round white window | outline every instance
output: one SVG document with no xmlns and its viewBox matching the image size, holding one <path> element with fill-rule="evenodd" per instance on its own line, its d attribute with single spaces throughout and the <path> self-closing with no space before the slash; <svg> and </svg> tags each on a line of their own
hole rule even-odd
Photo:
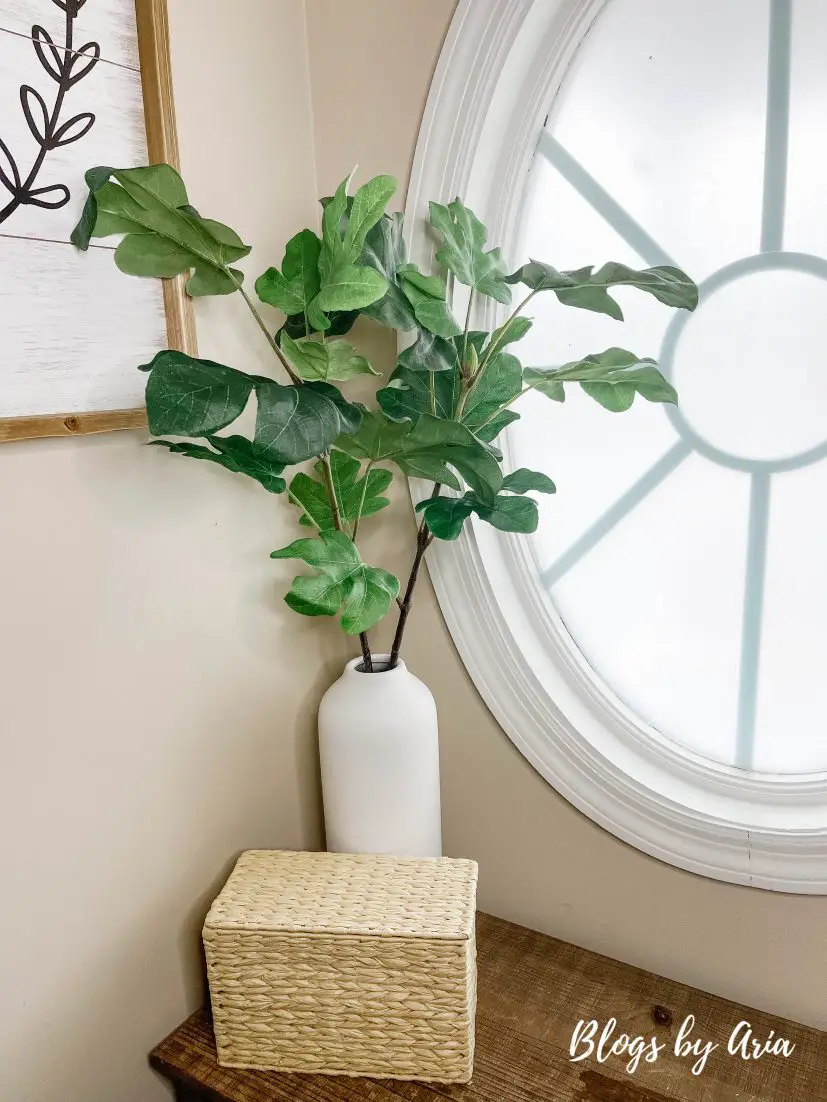
<svg viewBox="0 0 827 1102">
<path fill-rule="evenodd" d="M 455 547 L 439 548 L 431 567 L 447 622 L 476 684 L 509 735 L 549 782 L 593 819 L 646 852 L 709 876 L 781 890 L 827 892 L 827 573 L 827 527 L 821 506 L 827 495 L 827 212 L 821 186 L 827 119 L 827 4 L 813 0 L 462 0 L 437 71 L 417 152 L 408 215 L 419 215 L 428 199 L 465 194 L 516 268 L 530 256 L 566 270 L 613 260 L 637 267 L 674 263 L 700 284 L 700 305 L 693 314 L 668 311 L 648 296 L 619 293 L 626 321 L 561 307 L 552 295 L 533 300 L 534 327 L 518 348 L 524 366 L 550 367 L 617 345 L 657 360 L 681 396 L 678 408 L 637 402 L 625 413 L 609 413 L 573 388 L 563 406 L 527 394 L 503 444 L 508 463 L 549 472 L 559 487 L 556 497 L 542 502 L 540 527 L 534 537 L 507 537 L 480 524 Z M 415 255 L 430 248 L 420 228 L 410 240 Z"/>
<path fill-rule="evenodd" d="M 518 250 L 568 269 L 615 258 L 636 267 L 674 262 L 700 283 L 701 303 L 695 314 L 675 314 L 627 295 L 624 324 L 567 311 L 540 297 L 533 331 L 521 351 L 530 364 L 551 366 L 616 343 L 657 360 L 679 390 L 680 407 L 635 406 L 628 414 L 610 415 L 577 393 L 558 411 L 537 395 L 527 399 L 511 438 L 515 463 L 553 472 L 560 494 L 543 512 L 534 548 L 544 582 L 578 646 L 607 684 L 657 731 L 711 758 L 747 769 L 794 774 L 827 768 L 827 523 L 819 503 L 827 500 L 827 264 L 827 206 L 820 187 L 827 130 L 826 5 L 820 0 L 701 0 L 679 5 L 655 0 L 610 0 L 578 51 L 540 137 L 522 217 Z"/>
</svg>

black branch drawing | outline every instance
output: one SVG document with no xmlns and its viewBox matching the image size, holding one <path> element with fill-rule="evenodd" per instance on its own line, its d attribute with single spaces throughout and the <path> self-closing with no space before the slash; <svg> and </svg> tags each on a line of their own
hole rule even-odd
<svg viewBox="0 0 827 1102">
<path fill-rule="evenodd" d="M 0 210 L 0 224 L 4 223 L 19 207 L 28 205 L 57 210 L 69 203 L 70 191 L 65 184 L 36 185 L 49 152 L 77 141 L 86 135 L 96 120 L 93 112 L 83 112 L 64 121 L 60 118 L 66 96 L 73 86 L 89 74 L 100 58 L 100 44 L 91 41 L 75 50 L 73 42 L 74 22 L 87 0 L 51 0 L 65 15 L 65 42 L 58 46 L 44 27 L 35 24 L 31 30 L 31 40 L 38 59 L 46 72 L 58 85 L 51 111 L 43 95 L 29 84 L 20 86 L 20 102 L 27 125 L 39 147 L 39 152 L 25 177 L 8 144 L 0 136 L 0 183 L 10 195 L 10 200 Z"/>
</svg>

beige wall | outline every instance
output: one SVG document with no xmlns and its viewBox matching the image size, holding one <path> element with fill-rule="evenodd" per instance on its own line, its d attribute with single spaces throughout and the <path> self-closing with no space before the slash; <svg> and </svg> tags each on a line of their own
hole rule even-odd
<svg viewBox="0 0 827 1102">
<path fill-rule="evenodd" d="M 0 904 L 0 1095 L 3 1102 L 150 1102 L 170 1096 L 145 1061 L 147 1051 L 201 999 L 197 933 L 207 904 L 237 851 L 250 846 L 311 847 L 321 839 L 313 744 L 315 704 L 343 660 L 343 641 L 286 612 L 280 592 L 289 571 L 268 560 L 269 551 L 294 537 L 285 504 L 250 484 L 144 448 L 139 434 L 119 433 L 94 439 L 5 445 L 0 451 L 0 577 L 2 581 L 0 653 L 2 900 Z M 170 0 L 173 64 L 184 172 L 194 204 L 230 224 L 255 247 L 246 269 L 253 275 L 278 258 L 295 226 L 315 217 L 315 182 L 302 0 Z M 201 353 L 249 368 L 269 366 L 267 348 L 237 300 L 211 300 L 197 306 Z"/>
<path fill-rule="evenodd" d="M 279 599 L 291 569 L 266 557 L 295 531 L 284 505 L 240 480 L 144 448 L 133 433 L 96 439 L 18 444 L 0 449 L 0 578 L 4 578 L 0 643 L 3 867 L 0 1027 L 0 1098 L 23 1102 L 151 1102 L 168 1094 L 145 1066 L 144 1052 L 201 999 L 197 934 L 205 907 L 238 850 L 251 846 L 313 847 L 321 842 L 313 711 L 348 650 L 334 629 L 290 615 Z M 714 884 L 674 871 L 618 843 L 571 809 L 525 763 L 482 706 L 451 644 L 427 583 L 409 633 L 408 662 L 436 693 L 441 716 L 446 844 L 450 852 L 480 859 L 482 906 L 500 914 L 725 995 L 824 1026 L 826 900 L 782 897 Z M 314 195 L 328 191 L 358 160 L 362 176 L 389 170 L 406 180 L 427 85 L 453 6 L 452 0 L 306 0 L 313 116 L 306 65 L 304 4 L 298 0 L 170 0 L 174 72 L 184 173 L 197 206 L 230 223 L 256 247 L 246 269 L 254 275 L 275 257 L 296 226 L 315 219 Z M 198 304 L 201 353 L 248 367 L 269 364 L 265 347 L 233 299 Z M 367 543 L 374 557 L 402 573 L 409 558 L 411 508 L 400 488 L 393 507 L 398 524 Z M 393 347 L 387 333 L 363 329 L 378 362 L 391 363 Z"/>
<path fill-rule="evenodd" d="M 660 864 L 609 836 L 566 803 L 529 766 L 498 727 L 474 689 L 452 645 L 432 592 L 426 587 L 411 626 L 406 657 L 409 665 L 434 690 L 440 714 L 443 780 L 444 832 L 447 852 L 480 860 L 480 905 L 494 913 L 744 1003 L 827 1028 L 826 899 L 785 896 L 711 882 Z M 453 0 L 307 0 L 317 164 L 321 186 L 329 188 L 357 159 L 366 174 L 391 171 L 406 180 L 430 76 L 454 7 Z M 362 47 L 365 33 L 370 65 L 353 65 L 352 58 Z"/>
</svg>

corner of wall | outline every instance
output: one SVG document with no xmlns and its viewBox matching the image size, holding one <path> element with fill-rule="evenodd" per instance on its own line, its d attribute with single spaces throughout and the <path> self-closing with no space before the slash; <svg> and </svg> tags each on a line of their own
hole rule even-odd
<svg viewBox="0 0 827 1102">
<path fill-rule="evenodd" d="M 304 30 L 304 58 L 307 81 L 310 121 L 312 161 L 312 170 L 314 193 L 318 197 L 319 189 L 318 154 L 316 136 L 316 112 L 314 98 L 314 83 L 312 77 L 310 31 L 310 23 L 308 17 L 308 0 L 299 0 L 301 5 Z"/>
</svg>

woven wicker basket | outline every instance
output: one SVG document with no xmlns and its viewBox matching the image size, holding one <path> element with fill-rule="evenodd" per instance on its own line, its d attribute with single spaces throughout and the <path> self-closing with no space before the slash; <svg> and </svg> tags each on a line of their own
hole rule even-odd
<svg viewBox="0 0 827 1102">
<path fill-rule="evenodd" d="M 267 851 L 244 852 L 208 915 L 203 931 L 219 1063 L 231 1067 L 466 1083 L 472 1074 L 476 993 L 475 928 L 476 862 L 462 860 Z"/>
</svg>

